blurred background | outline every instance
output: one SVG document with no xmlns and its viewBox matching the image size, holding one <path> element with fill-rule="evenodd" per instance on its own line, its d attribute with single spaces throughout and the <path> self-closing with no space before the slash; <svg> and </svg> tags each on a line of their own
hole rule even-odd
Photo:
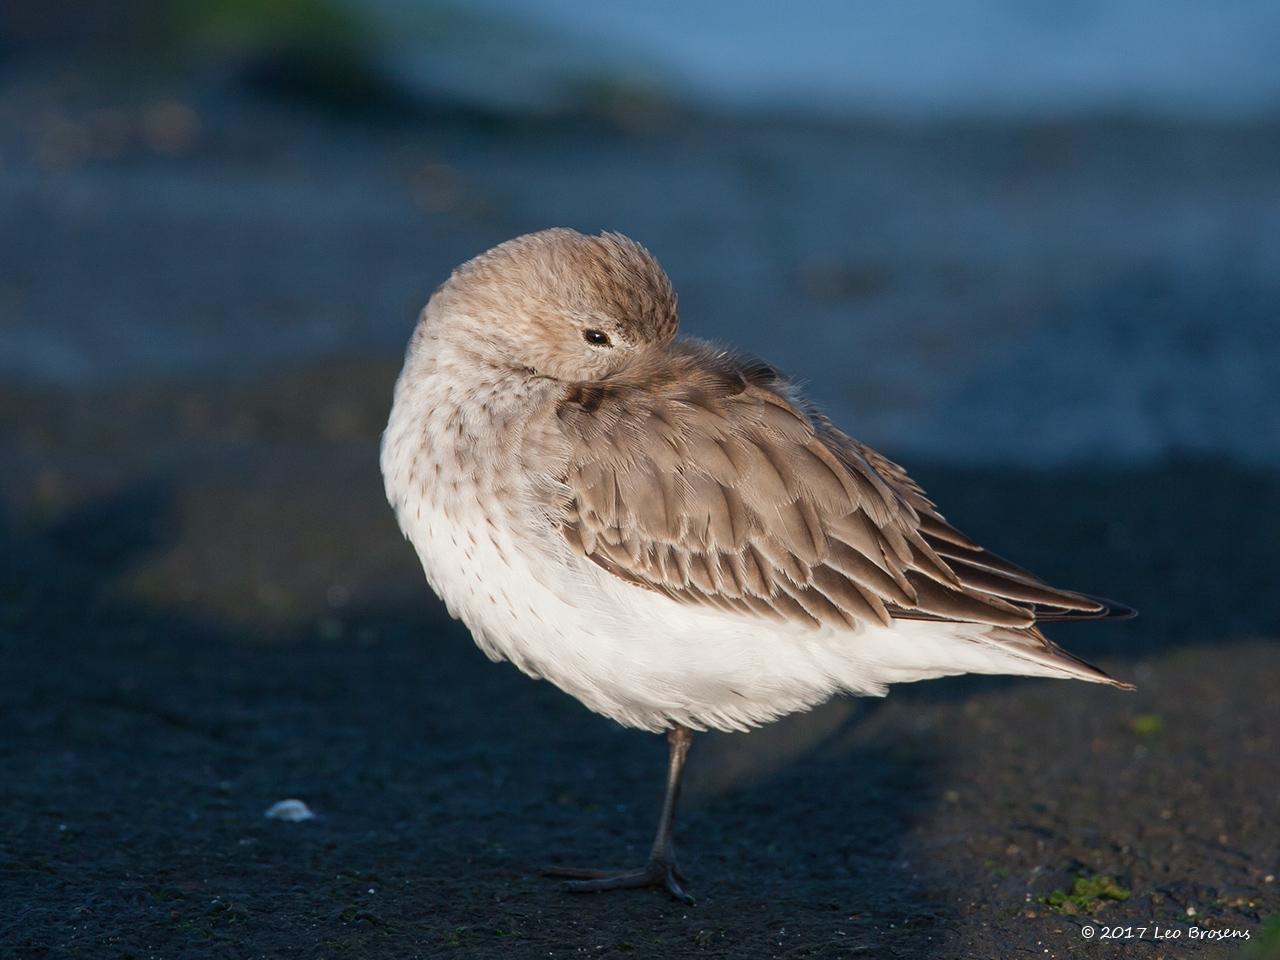
<svg viewBox="0 0 1280 960">
<path fill-rule="evenodd" d="M 454 5 L 389 0 L 218 0 L 204 4 L 8 2 L 3 29 L 4 374 L 29 382 L 66 385 L 269 369 L 356 352 L 386 355 L 402 346 L 417 309 L 454 264 L 513 234 L 554 224 L 632 233 L 660 255 L 678 286 L 689 331 L 744 343 L 812 382 L 817 394 L 872 442 L 933 459 L 1040 464 L 1207 454 L 1275 464 L 1280 458 L 1280 337 L 1274 336 L 1280 277 L 1279 9 L 1272 3 L 1014 3 L 865 5 L 799 0 L 781 18 L 771 3 L 685 4 L 620 5 L 494 0 Z"/>
<path fill-rule="evenodd" d="M 981 955 L 1079 942 L 1071 915 L 1040 900 L 1079 877 L 1118 876 L 1133 898 L 1079 911 L 1255 932 L 1279 909 L 1275 552 L 1280 533 L 1280 7 L 1269 0 L 844 4 L 830 0 L 584 4 L 558 0 L 212 0 L 7 1 L 0 10 L 0 633 L 9 666 L 0 704 L 0 795 L 15 829 L 0 844 L 0 865 L 23 891 L 0 930 L 22 955 L 180 947 L 190 957 L 246 942 L 297 955 L 534 954 L 571 943 L 603 951 L 808 956 L 847 946 L 914 956 Z M 644 848 L 662 748 L 591 717 L 553 690 L 486 663 L 432 598 L 382 499 L 375 447 L 416 312 L 453 266 L 508 237 L 552 225 L 629 233 L 660 257 L 680 294 L 683 330 L 759 352 L 804 381 L 844 427 L 912 468 L 959 527 L 1052 579 L 1138 605 L 1142 620 L 1054 635 L 1142 687 L 1136 698 L 1060 685 L 954 680 L 896 694 L 883 706 L 841 702 L 749 737 L 710 739 L 692 786 L 691 862 L 711 892 L 712 912 L 690 919 L 646 897 L 567 904 L 529 870 L 553 854 L 608 860 Z M 328 814 L 285 835 L 260 810 L 294 794 Z"/>
</svg>

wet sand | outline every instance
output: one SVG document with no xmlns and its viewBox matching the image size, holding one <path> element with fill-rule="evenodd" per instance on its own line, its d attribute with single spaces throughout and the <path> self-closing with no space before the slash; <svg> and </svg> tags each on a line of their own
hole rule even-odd
<svg viewBox="0 0 1280 960">
<path fill-rule="evenodd" d="M 551 687 L 487 662 L 431 596 L 382 499 L 375 451 L 398 358 L 377 356 L 316 364 L 269 376 L 154 382 L 68 392 L 10 386 L 0 393 L 0 463 L 5 475 L 0 693 L 1 941 L 13 957 L 845 957 L 1238 957 L 1240 943 L 1190 942 L 1191 929 L 1250 931 L 1278 912 L 1280 721 L 1280 601 L 1271 581 L 1274 545 L 1280 541 L 1280 477 L 1218 463 L 1044 471 L 910 465 L 958 525 L 1052 579 L 1131 601 L 1144 615 L 1131 623 L 1058 628 L 1054 638 L 1140 685 L 1136 695 L 1069 682 L 965 678 L 897 688 L 885 701 L 841 700 L 749 735 L 699 737 L 678 842 L 697 906 L 683 907 L 652 891 L 572 898 L 537 873 L 541 863 L 626 866 L 644 857 L 659 797 L 663 742 L 597 718 Z M 1113 876 L 1132 896 L 1087 916 L 1062 915 L 1039 901 L 1080 874 Z M 1084 922 L 1177 928 L 1181 941 L 1090 944 L 1080 934 Z M 304 799 L 319 816 L 299 824 L 264 819 L 263 811 L 286 796 Z"/>
</svg>

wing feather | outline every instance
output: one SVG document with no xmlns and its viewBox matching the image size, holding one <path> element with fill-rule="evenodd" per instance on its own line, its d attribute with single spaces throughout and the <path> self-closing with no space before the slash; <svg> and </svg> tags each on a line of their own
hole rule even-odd
<svg viewBox="0 0 1280 960">
<path fill-rule="evenodd" d="M 987 624 L 1035 650 L 1047 643 L 1033 630 L 1037 620 L 1084 619 L 1124 615 L 1128 609 L 1082 594 L 1057 589 L 987 551 L 952 527 L 901 467 L 838 430 L 824 416 L 798 402 L 786 381 L 764 365 L 687 340 L 628 376 L 567 388 L 556 414 L 569 453 L 564 478 L 568 496 L 560 526 L 572 548 L 620 578 L 685 603 L 700 604 L 776 621 L 854 629 L 865 623 L 889 624 L 894 617 Z"/>
</svg>

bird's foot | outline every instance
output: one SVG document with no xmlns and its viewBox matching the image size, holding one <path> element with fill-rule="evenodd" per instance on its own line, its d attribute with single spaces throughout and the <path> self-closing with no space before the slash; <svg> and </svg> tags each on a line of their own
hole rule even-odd
<svg viewBox="0 0 1280 960">
<path fill-rule="evenodd" d="M 577 893 L 603 892 L 612 890 L 657 887 L 663 888 L 674 898 L 686 904 L 694 904 L 694 899 L 680 886 L 686 879 L 674 861 L 667 861 L 654 858 L 644 868 L 628 871 L 613 871 L 552 866 L 544 869 L 544 875 L 568 878 L 562 886 L 567 891 Z"/>
</svg>

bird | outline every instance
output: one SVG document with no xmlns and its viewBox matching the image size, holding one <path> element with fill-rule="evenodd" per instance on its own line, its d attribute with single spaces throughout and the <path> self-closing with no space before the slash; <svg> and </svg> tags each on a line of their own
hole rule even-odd
<svg viewBox="0 0 1280 960">
<path fill-rule="evenodd" d="M 550 683 L 621 726 L 666 734 L 669 754 L 665 793 L 648 862 L 629 871 L 549 867 L 574 893 L 655 887 L 689 903 L 672 836 L 686 760 L 695 731 L 745 731 L 844 694 L 882 697 L 893 684 L 967 673 L 1070 678 L 1134 689 L 1051 642 L 1038 628 L 1048 622 L 1128 618 L 1135 612 L 1120 603 L 1053 586 L 987 550 L 954 528 L 902 467 L 844 432 L 773 365 L 734 349 L 678 334 L 677 297 L 667 274 L 645 247 L 619 233 L 553 228 L 509 239 L 456 268 L 428 300 L 408 344 L 379 454 L 386 495 L 431 587 L 487 656 Z"/>
</svg>

